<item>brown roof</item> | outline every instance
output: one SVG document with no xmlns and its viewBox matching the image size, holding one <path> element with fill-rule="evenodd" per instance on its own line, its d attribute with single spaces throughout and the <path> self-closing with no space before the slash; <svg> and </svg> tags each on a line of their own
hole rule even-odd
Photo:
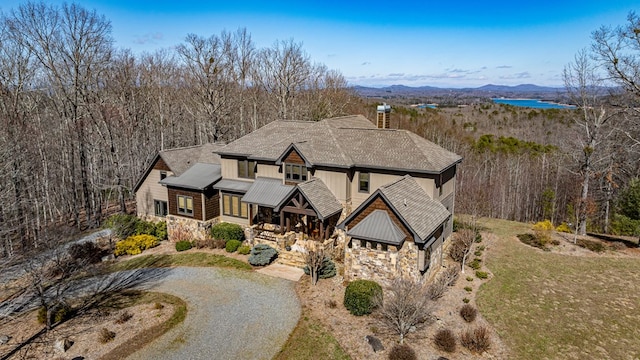
<svg viewBox="0 0 640 360">
<path fill-rule="evenodd" d="M 319 165 L 348 168 L 355 167 L 390 169 L 404 171 L 439 173 L 461 160 L 461 157 L 407 130 L 378 129 L 362 115 L 356 115 L 322 120 L 318 122 L 275 121 L 233 142 L 218 150 L 218 154 L 245 156 L 252 159 L 279 161 L 293 144 L 314 167 Z"/>
</svg>

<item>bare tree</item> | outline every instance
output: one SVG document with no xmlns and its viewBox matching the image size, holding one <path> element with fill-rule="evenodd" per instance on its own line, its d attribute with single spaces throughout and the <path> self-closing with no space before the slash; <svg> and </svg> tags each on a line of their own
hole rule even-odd
<svg viewBox="0 0 640 360">
<path fill-rule="evenodd" d="M 579 167 L 577 172 L 581 178 L 579 204 L 577 211 L 578 216 L 577 233 L 581 235 L 586 235 L 587 217 L 587 206 L 590 182 L 598 168 L 603 165 L 603 161 L 607 157 L 606 142 L 612 135 L 612 121 L 616 114 L 606 107 L 602 100 L 602 82 L 596 64 L 591 61 L 587 50 L 582 50 L 575 57 L 573 62 L 565 67 L 563 77 L 566 89 L 572 101 L 579 106 L 579 116 L 573 118 L 578 130 L 576 145 L 577 148 L 573 156 Z"/>
<path fill-rule="evenodd" d="M 312 285 L 316 285 L 319 277 L 319 272 L 323 264 L 324 257 L 325 259 L 324 250 L 321 246 L 317 246 L 312 249 L 308 249 L 304 255 L 304 259 L 307 266 L 308 266 Z"/>
<path fill-rule="evenodd" d="M 472 246 L 476 235 L 476 231 L 471 229 L 462 229 L 454 233 L 454 237 L 449 254 L 455 261 L 460 262 L 461 266 L 461 272 L 464 273 L 466 261 L 468 256 L 471 252 Z"/>
<path fill-rule="evenodd" d="M 400 344 L 402 344 L 406 336 L 413 330 L 419 330 L 426 322 L 433 307 L 433 303 L 427 295 L 427 285 L 409 279 L 399 278 L 394 281 L 386 290 L 384 296 L 380 295 L 375 298 L 374 302 L 377 308 L 376 314 L 382 326 L 386 329 L 398 335 Z"/>
</svg>

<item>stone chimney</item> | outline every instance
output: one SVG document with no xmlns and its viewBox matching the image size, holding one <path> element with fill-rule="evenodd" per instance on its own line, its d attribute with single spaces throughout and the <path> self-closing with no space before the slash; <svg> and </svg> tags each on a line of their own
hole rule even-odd
<svg viewBox="0 0 640 360">
<path fill-rule="evenodd" d="M 377 127 L 381 129 L 389 129 L 390 127 L 390 120 L 391 106 L 386 104 L 386 103 L 381 104 L 383 105 L 378 105 L 377 108 Z"/>
</svg>

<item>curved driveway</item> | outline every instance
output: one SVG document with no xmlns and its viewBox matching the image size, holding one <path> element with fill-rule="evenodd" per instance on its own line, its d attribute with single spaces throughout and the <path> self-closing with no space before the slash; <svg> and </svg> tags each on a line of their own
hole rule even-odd
<svg viewBox="0 0 640 360">
<path fill-rule="evenodd" d="M 153 359 L 271 359 L 277 354 L 294 328 L 300 316 L 300 305 L 295 293 L 293 282 L 256 273 L 217 268 L 195 268 L 181 267 L 169 270 L 167 274 L 155 283 L 146 284 L 145 288 L 172 294 L 181 298 L 187 303 L 188 311 L 185 321 L 128 358 L 133 360 Z"/>
</svg>

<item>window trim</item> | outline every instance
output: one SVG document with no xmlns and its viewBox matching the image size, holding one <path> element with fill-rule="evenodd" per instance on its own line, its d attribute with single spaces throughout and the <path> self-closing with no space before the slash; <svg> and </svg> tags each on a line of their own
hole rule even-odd
<svg viewBox="0 0 640 360">
<path fill-rule="evenodd" d="M 167 201 L 154 199 L 154 215 L 160 217 L 166 217 L 168 214 L 168 203 Z M 158 205 L 160 204 L 164 204 L 163 206 L 163 210 L 164 210 L 162 214 L 158 212 Z"/>
<path fill-rule="evenodd" d="M 179 195 L 178 193 L 177 197 L 176 210 L 179 215 L 194 217 L 194 205 L 193 198 L 192 196 L 184 195 Z M 180 205 L 180 198 L 184 198 L 184 206 L 183 210 L 181 210 Z M 191 209 L 189 209 L 188 204 L 188 200 L 192 201 L 191 202 Z"/>
<path fill-rule="evenodd" d="M 370 191 L 370 182 L 371 176 L 369 172 L 359 172 L 358 177 L 358 192 L 363 193 L 369 193 Z M 363 189 L 362 184 L 363 186 L 363 175 L 366 175 L 367 179 L 366 180 L 366 189 Z"/>
<path fill-rule="evenodd" d="M 243 160 L 237 160 L 237 164 L 238 178 L 255 179 L 256 175 L 256 165 L 257 165 L 256 161 L 252 160 L 245 159 Z M 244 175 L 241 175 L 243 171 Z"/>
<path fill-rule="evenodd" d="M 222 215 L 227 216 L 244 219 L 249 219 L 249 211 L 248 204 L 242 202 L 241 199 L 243 195 L 234 194 L 230 193 L 222 193 Z M 237 207 L 237 216 L 234 212 L 234 205 L 238 206 Z M 228 200 L 228 212 L 226 205 Z M 234 199 L 238 199 L 236 203 Z M 242 215 L 244 211 L 245 216 Z"/>
<path fill-rule="evenodd" d="M 295 182 L 304 182 L 308 180 L 308 169 L 305 165 L 299 164 L 289 164 L 285 163 L 284 167 L 285 179 L 286 181 Z M 293 177 L 295 174 L 294 169 L 298 170 L 299 179 L 294 179 Z"/>
</svg>

